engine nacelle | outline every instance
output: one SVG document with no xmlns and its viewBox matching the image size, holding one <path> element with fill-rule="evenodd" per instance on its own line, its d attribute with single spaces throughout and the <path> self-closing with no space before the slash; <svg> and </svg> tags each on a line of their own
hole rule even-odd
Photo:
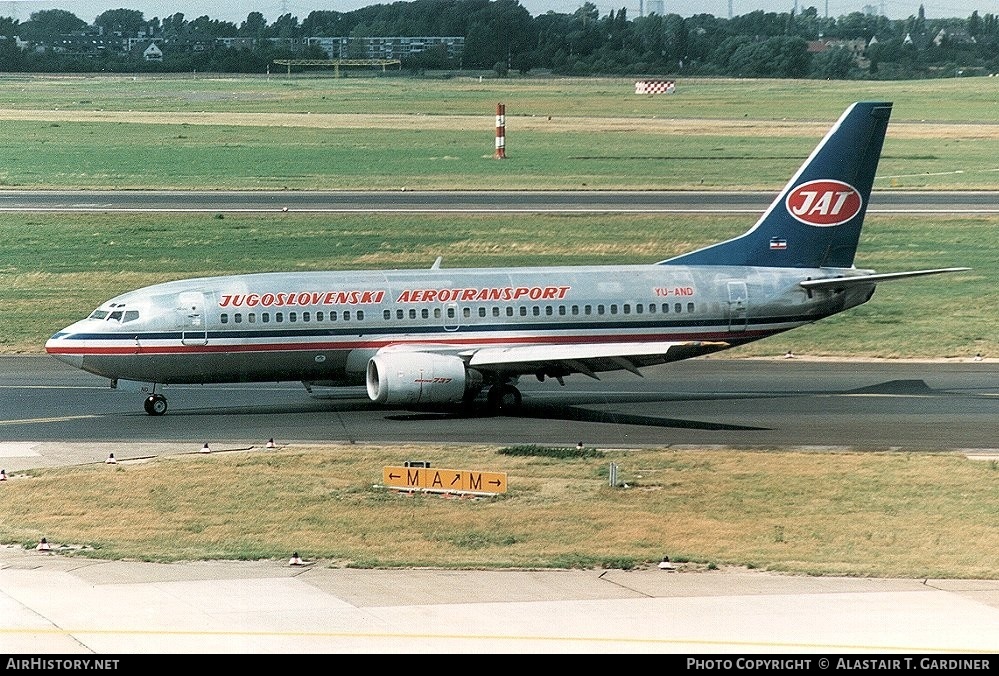
<svg viewBox="0 0 999 676">
<path fill-rule="evenodd" d="M 467 394 L 478 393 L 482 386 L 482 375 L 474 370 L 467 370 L 462 359 L 456 356 L 413 351 L 377 354 L 369 360 L 366 371 L 366 385 L 369 398 L 376 403 L 391 404 L 436 404 L 461 402 Z"/>
</svg>

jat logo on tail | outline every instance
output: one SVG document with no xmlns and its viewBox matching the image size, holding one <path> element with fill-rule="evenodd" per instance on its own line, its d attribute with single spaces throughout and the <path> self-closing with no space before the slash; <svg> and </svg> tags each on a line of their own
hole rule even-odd
<svg viewBox="0 0 999 676">
<path fill-rule="evenodd" d="M 863 200 L 859 192 L 852 186 L 841 181 L 822 179 L 812 181 L 799 185 L 788 194 L 785 203 L 788 212 L 796 219 L 808 225 L 823 227 L 836 226 L 847 222 L 860 212 Z"/>
</svg>

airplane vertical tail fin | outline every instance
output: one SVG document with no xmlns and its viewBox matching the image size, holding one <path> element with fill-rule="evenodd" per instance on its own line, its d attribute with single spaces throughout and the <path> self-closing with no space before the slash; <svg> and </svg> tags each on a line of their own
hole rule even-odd
<svg viewBox="0 0 999 676">
<path fill-rule="evenodd" d="M 892 107 L 891 102 L 857 102 L 847 109 L 753 227 L 739 237 L 660 262 L 665 265 L 727 265 L 781 267 L 852 267 Z"/>
</svg>

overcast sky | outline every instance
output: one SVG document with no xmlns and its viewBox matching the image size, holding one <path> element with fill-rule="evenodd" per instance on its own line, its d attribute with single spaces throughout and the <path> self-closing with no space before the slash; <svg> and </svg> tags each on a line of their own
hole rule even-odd
<svg viewBox="0 0 999 676">
<path fill-rule="evenodd" d="M 146 19 L 171 15 L 180 11 L 189 20 L 203 15 L 240 24 L 251 11 L 260 11 L 269 23 L 284 13 L 290 13 L 302 20 L 313 10 L 349 11 L 376 4 L 390 4 L 393 0 L 374 2 L 363 0 L 316 0 L 315 5 L 305 0 L 227 0 L 215 3 L 204 0 L 63 0 L 45 1 L 23 0 L 0 0 L 0 16 L 13 16 L 22 21 L 28 21 L 32 12 L 47 9 L 66 9 L 89 23 L 99 14 L 108 9 L 125 8 L 142 11 Z M 868 5 L 880 8 L 890 19 L 903 19 L 917 14 L 920 3 L 924 6 L 927 18 L 967 17 L 973 12 L 999 14 L 999 0 L 927 0 L 921 3 L 916 0 L 797 0 L 731 0 L 734 15 L 760 10 L 768 12 L 786 12 L 798 6 L 799 10 L 812 6 L 816 7 L 820 14 L 835 17 L 857 11 Z M 664 12 L 689 16 L 696 13 L 707 13 L 728 18 L 730 0 L 664 0 Z M 535 16 L 551 10 L 559 13 L 571 13 L 583 4 L 583 0 L 521 0 L 521 4 Z M 593 0 L 601 15 L 626 7 L 629 18 L 640 16 L 639 3 L 644 1 L 646 13 L 654 0 Z"/>
</svg>

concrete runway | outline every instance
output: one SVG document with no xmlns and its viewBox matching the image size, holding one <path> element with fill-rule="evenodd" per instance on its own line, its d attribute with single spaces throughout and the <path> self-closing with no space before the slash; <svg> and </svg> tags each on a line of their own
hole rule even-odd
<svg viewBox="0 0 999 676">
<path fill-rule="evenodd" d="M 166 564 L 94 561 L 0 547 L 0 652 L 8 654 L 119 655 L 127 654 L 268 653 L 488 654 L 493 653 L 825 654 L 867 653 L 921 655 L 999 653 L 999 580 L 893 580 L 791 576 L 744 570 L 470 571 L 333 569 L 319 562 L 299 567 L 273 561 Z"/>
<path fill-rule="evenodd" d="M 533 571 L 356 570 L 336 568 L 323 561 L 293 567 L 286 561 L 153 563 L 96 561 L 14 547 L 0 547 L 0 653 L 25 655 L 236 654 L 377 653 L 381 654 L 580 653 L 739 654 L 990 654 L 999 652 L 999 580 L 893 580 L 791 576 L 735 568 L 712 570 L 680 564 L 679 570 Z M 302 388 L 282 385 L 180 388 L 171 394 L 171 411 L 161 419 L 142 414 L 139 394 L 109 391 L 104 382 L 46 357 L 0 357 L 0 463 L 9 472 L 35 467 L 104 461 L 110 448 L 121 458 L 195 450 L 206 439 L 216 448 L 259 445 L 274 435 L 284 443 L 328 440 L 564 443 L 583 436 L 589 444 L 622 447 L 677 444 L 837 448 L 940 448 L 995 458 L 999 383 L 995 363 L 845 363 L 796 360 L 695 360 L 652 371 L 649 377 L 574 381 L 563 390 L 525 382 L 526 417 L 460 418 L 379 409 L 355 400 L 311 400 Z"/>
</svg>

